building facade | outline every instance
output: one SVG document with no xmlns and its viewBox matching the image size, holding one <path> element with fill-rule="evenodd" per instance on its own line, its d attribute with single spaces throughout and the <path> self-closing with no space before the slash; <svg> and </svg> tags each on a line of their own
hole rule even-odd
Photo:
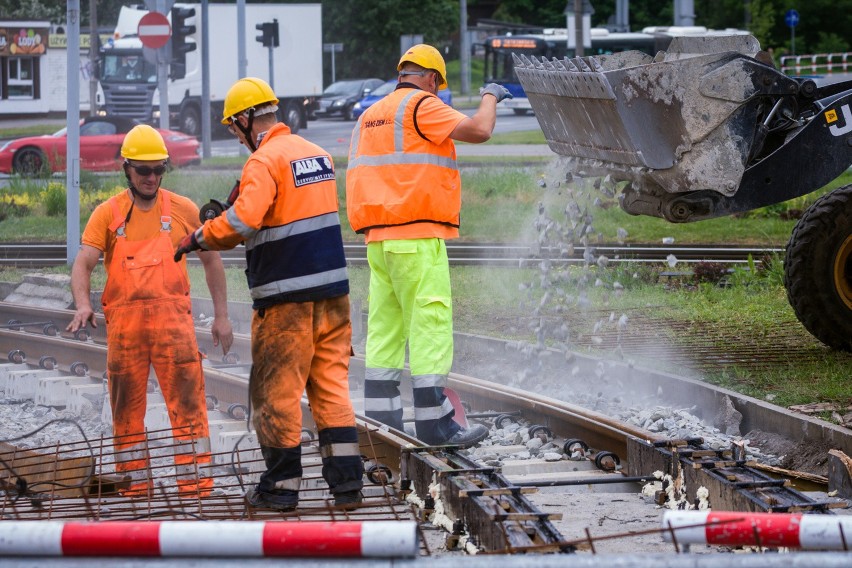
<svg viewBox="0 0 852 568">
<path fill-rule="evenodd" d="M 12 117 L 63 114 L 67 111 L 67 92 L 68 74 L 66 36 L 59 32 L 46 21 L 0 21 L 0 117 Z M 89 37 L 86 33 L 80 37 L 80 66 L 78 70 L 80 90 L 80 113 L 87 113 L 89 109 L 89 80 L 92 75 L 92 66 L 88 57 Z"/>
</svg>

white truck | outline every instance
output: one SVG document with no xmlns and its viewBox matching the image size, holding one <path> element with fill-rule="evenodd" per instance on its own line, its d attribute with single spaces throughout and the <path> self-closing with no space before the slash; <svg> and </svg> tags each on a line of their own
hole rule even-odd
<svg viewBox="0 0 852 568">
<path fill-rule="evenodd" d="M 245 4 L 246 75 L 270 81 L 279 100 L 279 116 L 295 132 L 304 127 L 323 88 L 321 4 Z M 168 80 L 168 97 L 171 128 L 196 136 L 201 134 L 202 49 L 209 50 L 210 119 L 214 133 L 223 129 L 219 124 L 227 91 L 239 77 L 237 37 L 237 6 L 233 4 L 208 4 L 209 47 L 202 44 L 202 18 L 201 5 L 179 3 L 175 7 L 195 10 L 195 15 L 184 22 L 195 27 L 195 32 L 187 36 L 187 43 L 195 42 L 196 49 L 185 54 L 185 65 L 183 77 Z M 121 10 L 113 38 L 102 47 L 99 78 L 104 97 L 103 110 L 110 114 L 132 117 L 144 122 L 152 122 L 159 114 L 159 98 L 156 65 L 144 57 L 146 50 L 137 34 L 139 20 L 149 11 L 143 7 L 123 6 Z M 273 78 L 271 82 L 269 49 L 254 39 L 262 33 L 255 26 L 274 20 L 278 21 L 280 46 L 272 48 Z M 165 15 L 171 21 L 171 12 Z"/>
</svg>

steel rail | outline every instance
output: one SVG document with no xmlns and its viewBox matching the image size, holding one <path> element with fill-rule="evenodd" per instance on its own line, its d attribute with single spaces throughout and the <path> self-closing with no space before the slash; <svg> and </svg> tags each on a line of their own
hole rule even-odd
<svg viewBox="0 0 852 568">
<path fill-rule="evenodd" d="M 766 256 L 783 255 L 784 248 L 770 247 L 707 245 L 632 245 L 602 244 L 588 247 L 595 257 L 605 256 L 610 263 L 648 263 L 667 262 L 670 254 L 674 256 L 678 263 L 694 264 L 704 262 L 731 264 L 748 263 L 750 258 L 757 263 Z M 584 264 L 587 247 L 578 245 L 570 251 L 524 244 L 472 243 L 453 241 L 446 245 L 451 265 L 484 266 L 528 267 L 534 266 L 545 259 L 558 264 Z M 26 268 L 61 266 L 67 263 L 66 245 L 59 243 L 34 244 L 22 243 L 0 243 L 0 266 L 11 266 Z M 344 243 L 344 249 L 348 263 L 355 265 L 366 265 L 366 245 L 359 243 Z M 245 263 L 243 248 L 221 252 L 225 266 L 241 266 Z M 190 264 L 201 264 L 196 255 L 189 255 Z"/>
</svg>

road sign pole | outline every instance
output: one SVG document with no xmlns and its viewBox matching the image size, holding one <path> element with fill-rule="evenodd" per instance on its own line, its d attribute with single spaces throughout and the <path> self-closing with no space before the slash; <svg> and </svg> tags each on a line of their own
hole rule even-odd
<svg viewBox="0 0 852 568">
<path fill-rule="evenodd" d="M 798 11 L 794 9 L 789 9 L 785 14 L 785 22 L 791 30 L 791 54 L 794 55 L 796 54 L 795 42 L 795 29 L 799 22 L 800 18 Z"/>
<path fill-rule="evenodd" d="M 268 55 L 269 77 L 269 83 L 271 88 L 273 92 L 275 91 L 274 82 L 274 61 L 273 50 L 274 48 L 271 44 L 268 48 Z"/>
<path fill-rule="evenodd" d="M 168 87 L 168 65 L 165 60 L 165 58 L 160 56 L 163 52 L 163 47 L 158 48 L 158 87 L 160 100 L 159 105 L 160 114 L 159 121 L 160 128 L 165 130 L 169 129 L 169 110 Z M 162 15 L 165 11 L 165 0 L 157 0 L 158 12 Z"/>
</svg>

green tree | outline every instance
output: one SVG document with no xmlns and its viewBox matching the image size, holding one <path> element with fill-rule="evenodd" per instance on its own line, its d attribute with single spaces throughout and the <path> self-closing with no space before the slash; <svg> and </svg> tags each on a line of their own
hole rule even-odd
<svg viewBox="0 0 852 568">
<path fill-rule="evenodd" d="M 65 24 L 67 19 L 67 0 L 0 0 L 0 12 L 5 20 L 46 20 L 58 25 Z M 97 16 L 99 27 L 110 27 L 116 24 L 122 3 L 109 0 L 97 0 Z M 81 22 L 82 27 L 89 27 L 89 0 L 80 0 Z"/>
<path fill-rule="evenodd" d="M 421 34 L 425 42 L 434 45 L 447 55 L 451 45 L 450 38 L 458 29 L 459 21 L 458 2 L 454 0 L 419 0 L 415 3 L 408 0 L 324 0 L 323 5 L 323 41 L 327 43 L 343 43 L 343 52 L 336 54 L 336 79 L 374 76 L 382 78 L 393 75 L 400 56 L 400 35 Z M 326 64 L 326 69 L 330 74 L 330 65 Z"/>
</svg>

